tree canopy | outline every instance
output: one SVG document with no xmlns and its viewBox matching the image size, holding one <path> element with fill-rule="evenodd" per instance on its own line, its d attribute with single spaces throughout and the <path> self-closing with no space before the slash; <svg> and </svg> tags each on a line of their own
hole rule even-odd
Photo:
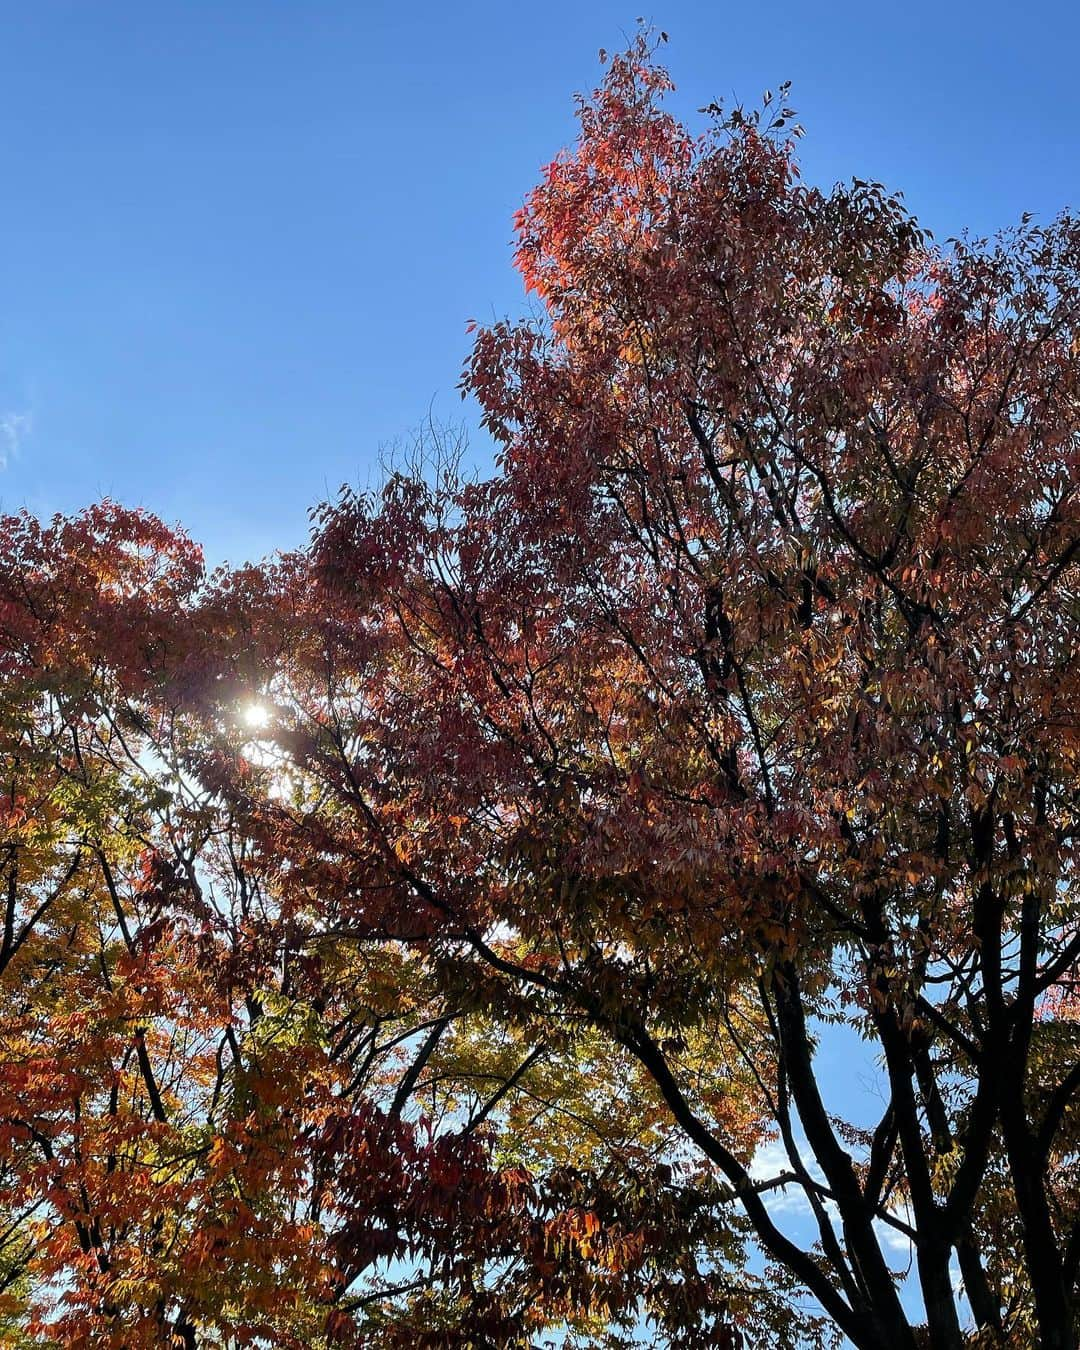
<svg viewBox="0 0 1080 1350">
<path fill-rule="evenodd" d="M 1080 1267 L 1080 775 L 1080 223 L 1071 216 L 937 247 L 884 187 L 859 181 L 824 192 L 801 182 L 786 90 L 754 112 L 714 107 L 697 135 L 664 110 L 669 81 L 642 35 L 579 105 L 579 139 L 547 166 L 517 218 L 517 265 L 537 307 L 531 318 L 479 328 L 463 380 L 498 450 L 487 478 L 444 443 L 367 494 L 346 490 L 314 512 L 310 546 L 260 565 L 209 574 L 184 532 L 108 502 L 44 525 L 25 514 L 0 518 L 0 1141 L 0 1328 L 11 1346 L 603 1346 L 744 1347 L 1077 1347 Z M 854 1092 L 830 1046 L 874 1077 Z"/>
</svg>

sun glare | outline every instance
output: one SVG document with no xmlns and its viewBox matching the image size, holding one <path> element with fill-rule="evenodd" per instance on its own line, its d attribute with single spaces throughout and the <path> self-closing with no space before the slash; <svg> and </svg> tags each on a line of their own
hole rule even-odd
<svg viewBox="0 0 1080 1350">
<path fill-rule="evenodd" d="M 256 702 L 251 702 L 242 706 L 240 713 L 240 720 L 247 728 L 256 731 L 265 729 L 270 723 L 270 713 L 268 708 L 263 704 Z"/>
</svg>

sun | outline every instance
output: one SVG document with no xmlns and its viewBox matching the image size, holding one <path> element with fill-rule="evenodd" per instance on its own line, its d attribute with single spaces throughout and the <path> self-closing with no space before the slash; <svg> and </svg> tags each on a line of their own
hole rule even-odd
<svg viewBox="0 0 1080 1350">
<path fill-rule="evenodd" d="M 239 713 L 240 720 L 249 730 L 258 731 L 266 729 L 270 722 L 270 711 L 265 704 L 253 701 L 247 703 L 242 706 Z"/>
</svg>

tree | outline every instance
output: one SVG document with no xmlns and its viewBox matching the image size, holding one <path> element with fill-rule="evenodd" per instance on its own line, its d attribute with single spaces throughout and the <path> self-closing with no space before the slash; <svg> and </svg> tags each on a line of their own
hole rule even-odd
<svg viewBox="0 0 1080 1350">
<path fill-rule="evenodd" d="M 0 1322 L 5 1346 L 315 1346 L 340 1341 L 354 1323 L 338 1297 L 354 1276 L 379 1260 L 436 1249 L 465 1255 L 484 1235 L 497 1240 L 499 1206 L 512 1212 L 523 1183 L 493 1170 L 483 1140 L 438 1136 L 424 1121 L 400 1119 L 416 1079 L 405 1058 L 417 1038 L 442 1025 L 443 996 L 430 980 L 390 954 L 326 948 L 309 929 L 300 947 L 288 870 L 268 835 L 276 766 L 245 760 L 244 648 L 234 617 L 281 582 L 267 569 L 220 578 L 196 625 L 193 605 L 205 582 L 199 549 L 154 518 L 106 504 L 44 527 L 27 515 L 0 518 L 0 621 L 3 633 L 0 739 L 3 797 L 0 1065 Z M 233 691 L 227 719 L 210 728 L 184 713 L 205 687 Z"/>
<path fill-rule="evenodd" d="M 3 621 L 25 646 L 6 686 L 13 831 L 12 935 L 0 1088 L 10 1164 L 7 1272 L 33 1326 L 62 1344 L 149 1344 L 165 1330 L 183 1344 L 531 1345 L 558 1329 L 575 1345 L 626 1345 L 644 1318 L 656 1342 L 682 1346 L 800 1345 L 846 1336 L 856 1347 L 1077 1346 L 1080 1330 L 1077 651 L 1080 614 L 1080 223 L 1071 217 L 936 249 L 894 195 L 865 182 L 823 193 L 799 182 L 789 109 L 711 111 L 711 129 L 696 138 L 662 108 L 668 82 L 642 35 L 581 106 L 578 144 L 550 164 L 519 215 L 518 268 L 541 304 L 534 319 L 480 329 L 464 380 L 499 448 L 494 476 L 470 479 L 450 453 L 319 508 L 310 548 L 274 564 L 203 580 L 185 542 L 142 517 L 91 517 L 42 535 L 8 521 Z M 876 1061 L 881 1101 L 845 1117 L 822 1055 L 859 1037 Z M 773 1201 L 799 1199 L 814 1234 L 800 1237 Z M 137 1197 L 109 1177 L 162 1171 Z M 915 1275 L 897 1269 L 896 1243 L 908 1243 Z"/>
</svg>

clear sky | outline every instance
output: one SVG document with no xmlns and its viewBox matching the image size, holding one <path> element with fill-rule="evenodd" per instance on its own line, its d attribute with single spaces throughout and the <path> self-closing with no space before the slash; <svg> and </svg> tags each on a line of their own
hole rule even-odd
<svg viewBox="0 0 1080 1350">
<path fill-rule="evenodd" d="M 0 177 L 5 189 L 0 244 L 0 506 L 68 511 L 106 493 L 186 523 L 215 559 L 251 556 L 304 539 L 307 506 L 343 481 L 369 481 L 381 446 L 407 438 L 424 418 L 470 419 L 455 393 L 469 319 L 520 312 L 524 300 L 510 265 L 510 217 L 544 162 L 573 135 L 571 93 L 596 83 L 598 48 L 619 46 L 638 14 L 631 0 L 550 0 L 545 4 L 359 0 L 5 0 L 0 5 Z M 804 175 L 823 184 L 854 174 L 897 186 L 935 234 L 996 230 L 1029 209 L 1044 217 L 1080 200 L 1076 71 L 1080 62 L 1080 18 L 1066 0 L 996 3 L 730 3 L 666 0 L 645 13 L 671 36 L 666 59 L 679 85 L 674 105 L 685 112 L 734 93 L 747 102 L 787 77 L 804 126 Z"/>
</svg>

